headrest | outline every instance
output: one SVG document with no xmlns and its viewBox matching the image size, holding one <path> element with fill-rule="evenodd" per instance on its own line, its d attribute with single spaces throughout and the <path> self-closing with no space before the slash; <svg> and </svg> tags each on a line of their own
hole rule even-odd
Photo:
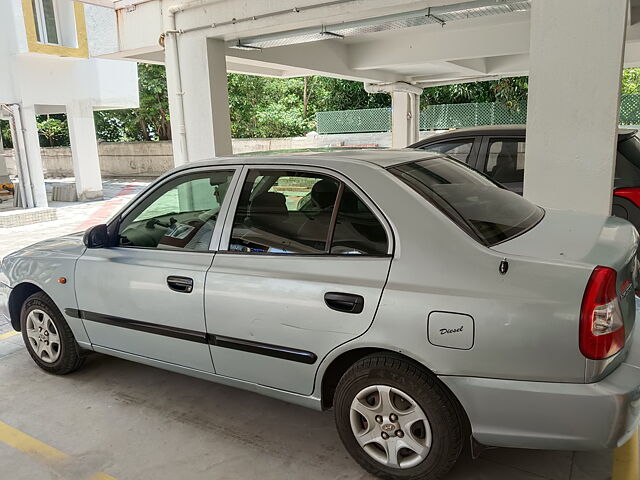
<svg viewBox="0 0 640 480">
<path fill-rule="evenodd" d="M 515 170 L 516 166 L 516 162 L 514 158 L 510 153 L 502 152 L 497 155 L 496 162 L 496 166 L 501 167 L 507 167 L 511 168 Z"/>
<path fill-rule="evenodd" d="M 249 208 L 249 216 L 262 215 L 268 214 L 271 215 L 283 215 L 287 216 L 288 212 L 286 204 L 286 197 L 282 193 L 274 192 L 265 192 L 255 197 L 251 202 Z"/>
<path fill-rule="evenodd" d="M 327 179 L 323 179 L 314 184 L 310 193 L 311 197 L 320 208 L 327 208 L 333 206 L 335 202 L 338 186 L 335 182 Z"/>
</svg>

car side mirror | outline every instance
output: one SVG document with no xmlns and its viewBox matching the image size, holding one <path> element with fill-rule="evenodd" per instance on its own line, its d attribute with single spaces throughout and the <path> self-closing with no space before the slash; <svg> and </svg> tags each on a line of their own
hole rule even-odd
<svg viewBox="0 0 640 480">
<path fill-rule="evenodd" d="M 107 225 L 103 224 L 99 224 L 92 227 L 87 230 L 86 231 L 83 238 L 83 242 L 87 248 L 104 248 L 108 246 L 109 242 L 109 237 L 107 229 Z"/>
</svg>

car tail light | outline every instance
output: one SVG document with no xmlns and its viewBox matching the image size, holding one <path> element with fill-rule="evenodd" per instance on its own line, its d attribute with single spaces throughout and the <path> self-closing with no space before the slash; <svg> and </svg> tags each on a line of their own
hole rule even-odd
<svg viewBox="0 0 640 480">
<path fill-rule="evenodd" d="M 622 349 L 625 341 L 625 331 L 619 302 L 616 290 L 617 275 L 615 270 L 607 267 L 597 266 L 592 273 L 587 284 L 583 298 L 581 309 L 579 343 L 582 354 L 587 358 L 597 360 L 608 358 Z"/>
<path fill-rule="evenodd" d="M 614 190 L 613 195 L 624 198 L 630 201 L 635 205 L 640 207 L 640 187 L 627 187 L 623 188 L 618 188 Z"/>
</svg>

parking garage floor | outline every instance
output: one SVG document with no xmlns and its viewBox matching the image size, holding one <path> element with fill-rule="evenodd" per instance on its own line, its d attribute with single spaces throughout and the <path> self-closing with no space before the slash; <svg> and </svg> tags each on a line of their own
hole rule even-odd
<svg viewBox="0 0 640 480">
<path fill-rule="evenodd" d="M 352 461 L 342 446 L 333 425 L 332 412 L 316 412 L 240 390 L 98 354 L 91 355 L 81 371 L 62 377 L 49 375 L 37 368 L 25 350 L 21 338 L 5 323 L 0 328 L 0 479 L 128 480 L 271 479 L 371 479 Z M 611 477 L 611 452 L 569 452 L 496 449 L 484 451 L 477 461 L 464 456 L 447 479 L 453 480 L 604 480 Z M 0 256 L 39 240 L 80 230 L 105 220 L 145 185 L 146 181 L 127 179 L 105 181 L 106 201 L 59 205 L 58 221 L 0 230 Z"/>
</svg>

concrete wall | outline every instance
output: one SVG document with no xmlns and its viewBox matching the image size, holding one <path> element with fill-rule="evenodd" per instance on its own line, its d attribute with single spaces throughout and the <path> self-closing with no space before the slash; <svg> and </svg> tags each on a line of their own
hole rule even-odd
<svg viewBox="0 0 640 480">
<path fill-rule="evenodd" d="M 98 148 L 102 176 L 125 176 L 157 176 L 173 168 L 173 159 L 171 141 L 157 142 L 99 143 Z M 389 147 L 391 143 L 391 132 L 377 133 L 314 135 L 300 137 L 244 139 L 233 139 L 233 150 L 235 154 L 281 150 L 313 148 L 368 146 Z M 73 176 L 73 161 L 70 147 L 48 147 L 40 149 L 46 177 L 64 177 Z M 6 149 L 5 156 L 9 173 L 15 176 L 16 168 L 12 150 Z M 437 132 L 420 132 L 420 138 L 424 138 Z"/>
<path fill-rule="evenodd" d="M 94 57 L 112 52 L 118 49 L 118 37 L 115 11 L 111 9 L 94 5 L 86 4 L 84 6 L 87 31 L 87 36 L 89 51 L 89 56 Z"/>
</svg>

